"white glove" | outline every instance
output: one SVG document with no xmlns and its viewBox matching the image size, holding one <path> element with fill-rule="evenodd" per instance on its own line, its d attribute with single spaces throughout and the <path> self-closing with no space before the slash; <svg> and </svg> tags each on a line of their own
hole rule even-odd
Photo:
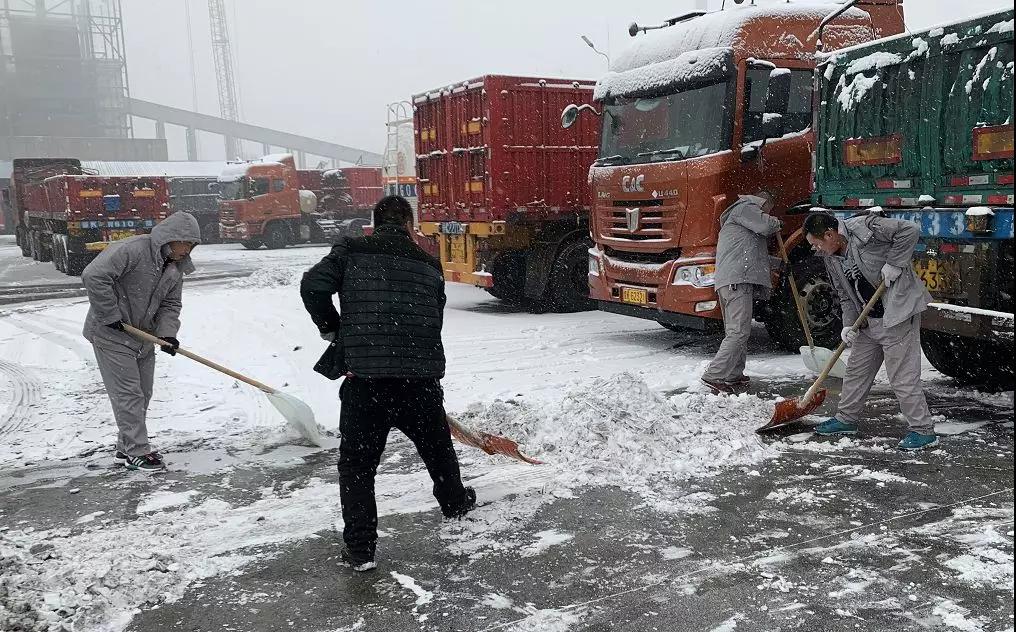
<svg viewBox="0 0 1016 632">
<path fill-rule="evenodd" d="M 844 327 L 841 331 L 841 339 L 848 347 L 852 345 L 858 336 L 858 331 L 850 327 Z"/>
<path fill-rule="evenodd" d="M 888 287 L 902 275 L 902 269 L 887 263 L 882 266 L 881 274 L 886 286 Z"/>
</svg>

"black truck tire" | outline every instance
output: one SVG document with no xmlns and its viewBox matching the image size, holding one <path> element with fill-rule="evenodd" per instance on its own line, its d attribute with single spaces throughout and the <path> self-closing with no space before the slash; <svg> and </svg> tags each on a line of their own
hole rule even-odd
<svg viewBox="0 0 1016 632">
<path fill-rule="evenodd" d="M 245 249 L 252 250 L 256 250 L 261 248 L 265 243 L 259 238 L 251 238 L 253 239 L 244 240 L 240 242 Z"/>
<path fill-rule="evenodd" d="M 90 256 L 86 254 L 70 253 L 66 253 L 65 272 L 68 276 L 80 276 L 91 260 Z"/>
<path fill-rule="evenodd" d="M 264 241 L 267 248 L 272 250 L 285 248 L 291 241 L 291 236 L 289 228 L 285 225 L 279 222 L 275 222 L 270 224 L 266 227 Z"/>
<path fill-rule="evenodd" d="M 219 243 L 219 224 L 217 219 L 208 219 L 200 224 L 200 231 L 202 244 L 214 244 Z"/>
<path fill-rule="evenodd" d="M 66 272 L 66 251 L 62 237 L 54 234 L 52 247 L 53 255 L 53 263 L 57 271 L 62 272 Z"/>
<path fill-rule="evenodd" d="M 575 312 L 595 309 L 595 302 L 589 297 L 588 274 L 589 249 L 592 244 L 587 240 L 578 240 L 563 245 L 558 253 L 551 271 L 547 290 L 550 307 L 556 312 Z"/>
<path fill-rule="evenodd" d="M 793 264 L 795 279 L 805 305 L 814 342 L 817 346 L 835 348 L 840 342 L 842 323 L 841 307 L 834 288 L 827 277 L 824 265 L 817 257 L 808 257 Z M 789 280 L 785 275 L 779 287 L 774 289 L 768 305 L 765 324 L 771 340 L 784 350 L 794 353 L 807 344 L 791 291 Z"/>
<path fill-rule="evenodd" d="M 30 233 L 26 230 L 20 227 L 16 228 L 16 244 L 19 246 L 24 257 L 32 257 L 32 251 L 30 241 Z"/>
<path fill-rule="evenodd" d="M 979 384 L 995 387 L 1012 388 L 1014 380 L 1014 352 L 1013 345 L 968 338 L 930 330 L 921 330 L 921 343 L 925 356 L 936 370 L 965 384 Z"/>
<path fill-rule="evenodd" d="M 493 279 L 493 286 L 485 289 L 491 296 L 504 301 L 514 303 L 520 302 L 523 298 L 524 293 L 526 256 L 524 252 L 518 251 L 512 251 L 501 254 L 492 262 L 490 271 Z"/>
</svg>

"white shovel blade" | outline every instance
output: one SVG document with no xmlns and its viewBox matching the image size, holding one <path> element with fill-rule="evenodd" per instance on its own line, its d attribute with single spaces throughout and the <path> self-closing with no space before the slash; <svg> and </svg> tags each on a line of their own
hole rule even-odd
<svg viewBox="0 0 1016 632">
<path fill-rule="evenodd" d="M 322 446 L 322 439 L 319 428 L 312 410 L 307 404 L 295 397 L 279 391 L 265 394 L 268 399 L 294 429 L 304 438 L 318 446 Z"/>
<path fill-rule="evenodd" d="M 834 353 L 828 348 L 803 346 L 800 349 L 800 353 L 806 368 L 817 375 L 822 371 Z M 841 358 L 838 358 L 830 371 L 829 375 L 839 379 L 844 379 L 846 372 L 846 366 Z"/>
</svg>

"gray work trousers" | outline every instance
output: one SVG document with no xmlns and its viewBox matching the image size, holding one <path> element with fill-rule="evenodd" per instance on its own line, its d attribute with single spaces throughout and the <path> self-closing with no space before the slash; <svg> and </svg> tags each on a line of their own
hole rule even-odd
<svg viewBox="0 0 1016 632">
<path fill-rule="evenodd" d="M 711 381 L 731 383 L 743 378 L 747 355 L 747 344 L 750 336 L 755 292 L 753 284 L 744 283 L 721 287 L 717 289 L 724 325 L 724 338 L 714 358 L 701 378 Z"/>
<path fill-rule="evenodd" d="M 921 383 L 921 368 L 922 354 L 920 342 L 920 329 L 921 317 L 919 313 L 901 324 L 886 329 L 882 324 L 882 319 L 869 318 L 867 327 L 859 331 L 857 338 L 851 347 L 836 416 L 841 421 L 856 424 L 861 417 L 864 405 L 876 375 L 884 362 L 889 381 L 911 430 L 927 434 L 934 433 L 934 425 Z"/>
<path fill-rule="evenodd" d="M 153 451 L 149 444 L 146 422 L 147 409 L 152 395 L 155 360 L 155 351 L 153 345 L 145 345 L 140 354 L 122 345 L 99 341 L 93 343 L 93 348 L 104 385 L 111 404 L 118 429 L 117 449 L 131 456 L 143 456 Z"/>
</svg>

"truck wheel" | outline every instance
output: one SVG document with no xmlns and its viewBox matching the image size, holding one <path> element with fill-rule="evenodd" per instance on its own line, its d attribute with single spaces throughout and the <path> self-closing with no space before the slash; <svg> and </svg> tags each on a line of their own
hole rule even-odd
<svg viewBox="0 0 1016 632">
<path fill-rule="evenodd" d="M 32 251 L 30 241 L 29 232 L 19 227 L 16 231 L 16 241 L 22 252 L 22 256 L 27 257 L 32 257 Z"/>
<path fill-rule="evenodd" d="M 267 227 L 264 242 L 268 249 L 281 249 L 286 247 L 290 242 L 290 232 L 284 224 L 278 223 L 272 223 Z"/>
<path fill-rule="evenodd" d="M 67 252 L 64 272 L 69 276 L 80 276 L 90 261 L 90 257 L 87 255 L 68 253 Z"/>
<path fill-rule="evenodd" d="M 41 262 L 50 262 L 53 260 L 52 237 L 48 236 L 44 233 L 38 231 L 37 236 L 39 252 L 38 251 L 39 256 L 38 260 Z"/>
<path fill-rule="evenodd" d="M 549 280 L 548 292 L 551 308 L 557 312 L 573 312 L 591 310 L 596 306 L 589 296 L 588 271 L 589 249 L 592 245 L 587 239 L 564 244 L 553 265 Z"/>
<path fill-rule="evenodd" d="M 834 288 L 827 277 L 821 260 L 814 257 L 810 257 L 793 265 L 794 275 L 804 302 L 813 339 L 817 346 L 834 348 L 839 344 L 842 319 L 839 301 Z M 784 278 L 779 287 L 774 290 L 768 306 L 765 325 L 771 339 L 782 348 L 795 354 L 807 342 L 800 324 L 788 279 Z"/>
<path fill-rule="evenodd" d="M 212 244 L 219 243 L 219 224 L 217 220 L 207 220 L 202 224 L 200 226 L 200 231 L 202 244 Z"/>
<path fill-rule="evenodd" d="M 64 246 L 62 236 L 58 235 L 52 235 L 52 249 L 54 266 L 58 272 L 66 272 L 66 250 Z"/>
<path fill-rule="evenodd" d="M 524 252 L 507 252 L 499 256 L 492 262 L 490 271 L 493 278 L 493 286 L 485 289 L 492 297 L 508 302 L 516 303 L 522 300 L 524 291 L 526 258 Z"/>
<path fill-rule="evenodd" d="M 262 247 L 265 243 L 259 238 L 254 238 L 252 239 L 241 241 L 241 243 L 245 249 L 252 250 L 256 250 Z"/>
<path fill-rule="evenodd" d="M 936 331 L 922 330 L 921 335 L 922 348 L 926 357 L 936 370 L 965 384 L 980 384 L 1011 389 L 1014 381 L 1014 350 L 1012 345 L 958 336 Z"/>
</svg>

